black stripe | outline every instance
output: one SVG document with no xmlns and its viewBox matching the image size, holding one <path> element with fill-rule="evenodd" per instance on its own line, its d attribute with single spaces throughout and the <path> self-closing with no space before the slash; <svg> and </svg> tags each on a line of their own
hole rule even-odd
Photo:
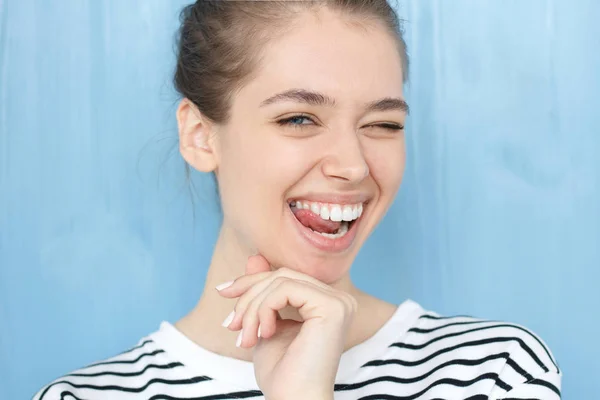
<svg viewBox="0 0 600 400">
<path fill-rule="evenodd" d="M 412 328 L 408 330 L 408 332 L 421 333 L 430 333 L 447 327 L 465 325 L 477 324 L 488 323 L 500 323 L 503 321 L 499 321 L 475 320 L 477 321 L 472 321 L 456 322 L 438 326 L 434 328 L 429 329 L 419 328 Z"/>
<path fill-rule="evenodd" d="M 207 400 L 228 399 L 247 398 L 261 396 L 264 394 L 260 391 L 252 390 L 253 391 L 238 392 L 234 392 L 226 394 L 214 395 L 199 397 L 187 398 L 178 397 L 174 397 L 167 395 L 155 395 L 148 400 Z M 78 400 L 85 400 L 85 399 L 77 397 L 70 391 L 62 391 L 60 400 L 65 400 L 64 396 L 68 395 L 73 397 L 73 399 Z"/>
<path fill-rule="evenodd" d="M 334 391 L 341 391 L 356 390 L 364 387 L 369 385 L 381 382 L 391 382 L 401 384 L 410 384 L 418 382 L 411 379 L 407 379 L 399 378 L 395 376 L 386 376 L 380 376 L 360 383 L 343 385 L 345 384 L 336 384 Z M 496 385 L 506 391 L 512 390 L 512 386 L 508 384 L 499 378 L 497 374 L 493 374 Z M 475 378 L 479 380 L 488 379 L 492 378 L 483 378 L 481 379 Z"/>
<path fill-rule="evenodd" d="M 516 364 L 510 357 L 509 352 L 504 352 L 502 353 L 494 354 L 478 359 L 470 360 L 472 359 L 457 359 L 446 362 L 437 366 L 428 372 L 420 376 L 419 379 L 411 377 L 417 381 L 424 379 L 439 370 L 446 367 L 455 365 L 472 366 L 476 366 L 495 359 L 505 359 L 506 363 L 510 365 L 518 373 L 522 375 L 527 379 L 533 379 L 533 377 Z M 388 359 L 386 360 L 373 360 L 363 365 L 362 367 L 366 367 L 373 366 L 373 367 L 393 364 L 408 366 L 406 361 L 395 359 Z"/>
<path fill-rule="evenodd" d="M 138 358 L 134 360 L 118 361 L 101 362 L 94 364 L 89 365 L 86 367 L 82 368 L 82 370 L 92 367 L 101 365 L 124 364 L 132 364 L 138 362 L 142 358 L 148 356 L 152 356 L 157 354 L 164 353 L 164 350 L 157 350 L 153 352 L 141 354 Z M 40 396 L 39 400 L 42 400 L 44 397 L 53 386 L 59 383 L 71 383 L 67 381 L 58 381 L 47 386 Z"/>
<path fill-rule="evenodd" d="M 249 398 L 254 397 L 263 396 L 263 392 L 256 390 L 248 390 L 250 391 L 235 392 L 197 397 L 189 398 L 191 397 L 175 397 L 167 395 L 155 395 L 147 400 L 215 400 L 228 399 Z"/>
<path fill-rule="evenodd" d="M 106 391 L 113 390 L 131 393 L 140 393 L 147 389 L 151 385 L 155 383 L 162 383 L 170 385 L 184 385 L 213 380 L 206 376 L 197 376 L 192 378 L 184 379 L 172 380 L 156 378 L 149 380 L 145 385 L 136 388 L 130 387 L 126 387 L 115 385 L 110 385 L 100 386 L 88 384 L 78 384 L 65 380 L 56 382 L 51 385 L 64 384 L 80 389 L 90 389 L 102 391 Z"/>
<path fill-rule="evenodd" d="M 465 399 L 463 400 L 489 400 L 489 397 L 485 395 L 481 394 L 477 394 L 477 395 L 472 396 Z M 446 400 L 448 399 L 438 398 L 434 398 L 430 400 Z M 504 400 L 506 399 L 501 399 Z"/>
<path fill-rule="evenodd" d="M 529 384 L 538 385 L 543 386 L 551 390 L 557 394 L 559 397 L 560 395 L 560 390 L 555 386 L 549 382 L 546 381 L 541 379 L 535 379 L 528 382 L 526 383 Z"/>
<path fill-rule="evenodd" d="M 532 380 L 533 376 L 526 371 L 515 362 L 512 358 L 508 357 L 506 360 L 507 364 L 511 367 L 518 373 L 522 375 L 526 380 Z"/>
<path fill-rule="evenodd" d="M 183 366 L 183 364 L 179 362 L 175 362 L 168 364 L 164 365 L 150 364 L 146 365 L 143 369 L 139 371 L 129 372 L 120 372 L 106 371 L 86 374 L 82 373 L 72 373 L 65 376 L 65 378 L 73 376 L 76 377 L 93 377 L 104 376 L 108 375 L 115 376 L 128 377 L 139 376 L 149 369 L 171 369 Z"/>
<path fill-rule="evenodd" d="M 469 333 L 486 330 L 505 327 L 514 327 L 513 325 L 507 324 L 501 324 L 487 327 L 483 327 L 444 335 L 435 338 L 429 341 L 419 345 L 415 345 L 398 342 L 392 344 L 391 346 L 416 350 L 422 349 L 433 343 L 437 342 L 441 340 L 453 337 L 461 336 Z M 498 337 L 496 338 L 492 338 L 481 340 L 482 343 L 492 343 L 495 341 L 503 341 L 501 339 L 507 339 L 517 341 L 521 346 L 530 356 L 545 372 L 549 372 L 548 368 L 522 339 L 517 337 Z M 552 358 L 549 359 L 553 362 Z"/>
<path fill-rule="evenodd" d="M 414 361 L 402 361 L 397 363 L 409 367 L 416 366 L 424 363 L 445 353 L 451 352 L 458 349 L 462 347 L 466 347 L 477 346 L 482 344 L 491 343 L 495 341 L 501 342 L 515 340 L 512 338 L 496 338 L 494 339 L 489 339 L 471 342 L 464 342 L 455 346 L 442 349 L 420 360 Z M 524 373 L 527 374 L 527 372 Z"/>
<path fill-rule="evenodd" d="M 498 375 L 494 373 L 487 373 L 468 381 L 464 381 L 456 379 L 447 378 L 441 379 L 433 383 L 423 390 L 422 391 L 409 396 L 398 396 L 383 394 L 376 394 L 362 397 L 357 400 L 410 400 L 417 399 L 428 391 L 432 388 L 436 386 L 443 385 L 450 385 L 464 388 L 483 380 L 490 379 L 496 382 Z"/>
<path fill-rule="evenodd" d="M 536 398 L 516 398 L 510 397 L 512 398 L 503 398 L 500 400 L 540 400 L 539 398 L 535 399 Z"/>
<path fill-rule="evenodd" d="M 528 373 L 513 360 L 510 357 L 510 353 L 505 352 L 490 355 L 484 358 L 473 360 L 459 359 L 446 362 L 433 370 L 434 371 L 442 367 L 456 364 L 457 365 L 466 365 L 473 366 L 478 365 L 490 360 L 504 358 L 507 364 L 512 367 L 515 371 L 523 376 L 526 380 L 530 380 L 534 379 L 532 375 Z M 415 366 L 414 362 L 410 362 L 398 359 L 387 359 L 385 360 L 374 360 L 362 365 L 361 368 L 370 366 L 374 367 L 378 366 L 394 364 L 410 367 Z"/>
<path fill-rule="evenodd" d="M 499 353 L 490 355 L 484 358 L 472 360 L 468 359 L 458 359 L 449 361 L 438 366 L 434 368 L 431 372 L 438 370 L 439 368 L 455 364 L 458 365 L 466 365 L 473 366 L 478 365 L 490 360 L 495 359 L 505 358 L 509 357 L 509 352 Z M 407 361 L 398 359 L 386 359 L 384 360 L 373 360 L 363 364 L 361 368 L 363 367 L 376 366 L 380 366 L 394 364 L 410 367 L 415 365 L 414 362 Z"/>
<path fill-rule="evenodd" d="M 465 399 L 463 400 L 489 400 L 489 397 L 485 395 L 481 394 L 477 394 L 477 395 L 472 396 Z M 440 398 L 437 398 L 433 399 L 430 400 L 448 400 L 446 399 Z M 501 399 L 504 400 L 506 399 Z"/>
<path fill-rule="evenodd" d="M 474 318 L 474 317 L 467 315 L 444 316 L 435 315 L 431 314 L 424 314 L 419 317 L 419 319 L 444 320 L 446 319 L 463 318 Z"/>
<path fill-rule="evenodd" d="M 136 358 L 131 360 L 124 360 L 108 361 L 100 362 L 93 364 L 87 366 L 81 369 L 85 369 L 97 366 L 104 365 L 127 364 L 133 364 L 139 361 L 143 358 L 149 356 L 154 356 L 158 354 L 165 353 L 165 351 L 163 350 L 155 350 L 155 351 L 148 353 L 144 353 L 140 355 Z"/>
<path fill-rule="evenodd" d="M 75 396 L 72 392 L 68 391 L 64 391 L 60 393 L 62 394 L 61 395 L 60 400 L 65 400 L 65 396 L 72 396 L 70 397 L 76 400 L 85 400 L 85 399 Z"/>
<path fill-rule="evenodd" d="M 556 362 L 552 356 L 547 346 L 535 335 L 527 329 L 517 325 L 513 324 L 509 324 L 503 323 L 505 324 L 494 325 L 500 327 L 511 327 L 519 330 L 526 333 L 534 339 L 544 350 L 556 369 L 557 373 L 560 373 L 560 370 Z M 407 332 L 422 333 L 430 333 L 443 328 L 451 326 L 464 325 L 483 323 L 497 323 L 502 321 L 482 320 L 475 321 L 467 321 L 451 323 L 443 325 L 433 328 L 429 329 L 417 328 L 412 328 Z M 466 334 L 470 331 L 465 331 Z M 455 318 L 453 317 L 447 317 L 450 318 Z"/>
<path fill-rule="evenodd" d="M 472 366 L 479 365 L 487 361 L 498 359 L 502 359 L 508 357 L 509 353 L 501 353 L 501 354 L 489 356 L 479 360 L 455 360 L 439 365 L 425 374 L 411 378 L 402 378 L 395 376 L 381 376 L 361 382 L 351 384 L 335 385 L 341 391 L 360 389 L 368 385 L 384 381 L 388 381 L 396 383 L 407 384 L 411 384 L 419 382 L 429 377 L 439 370 L 451 365 L 461 365 Z M 507 391 L 513 388 L 498 378 L 497 378 L 499 385 Z M 384 362 L 374 362 L 374 365 L 380 365 L 389 364 L 385 359 Z"/>
</svg>

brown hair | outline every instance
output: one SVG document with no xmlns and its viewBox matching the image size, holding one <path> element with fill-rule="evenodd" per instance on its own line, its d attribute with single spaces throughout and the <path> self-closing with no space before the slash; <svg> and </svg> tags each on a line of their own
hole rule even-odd
<svg viewBox="0 0 600 400">
<path fill-rule="evenodd" d="M 359 26 L 378 22 L 383 24 L 397 40 L 403 68 L 404 82 L 408 76 L 408 56 L 400 22 L 394 10 L 386 0 L 336 0 L 260 1 L 252 0 L 240 1 L 199 0 L 181 10 L 176 72 L 174 78 L 175 87 L 180 94 L 192 101 L 204 116 L 216 123 L 224 123 L 228 120 L 231 101 L 233 94 L 252 78 L 252 74 L 259 62 L 261 54 L 260 50 L 268 41 L 270 37 L 277 37 L 289 29 L 294 18 L 301 11 L 317 11 L 324 6 L 351 17 Z"/>
</svg>

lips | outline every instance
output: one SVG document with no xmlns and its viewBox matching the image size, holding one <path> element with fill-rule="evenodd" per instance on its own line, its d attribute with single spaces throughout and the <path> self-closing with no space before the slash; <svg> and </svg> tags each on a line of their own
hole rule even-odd
<svg viewBox="0 0 600 400">
<path fill-rule="evenodd" d="M 326 220 L 322 218 L 318 215 L 307 209 L 300 209 L 293 207 L 292 211 L 294 215 L 302 225 L 309 228 L 314 231 L 321 233 L 325 233 L 330 234 L 336 233 L 340 228 L 343 222 L 334 221 Z"/>
<path fill-rule="evenodd" d="M 290 217 L 292 222 L 303 241 L 320 250 L 333 253 L 342 252 L 350 248 L 353 243 L 357 233 L 358 227 L 362 220 L 362 216 L 356 220 L 349 224 L 347 233 L 341 237 L 337 238 L 326 237 L 303 225 L 296 217 L 290 208 L 288 207 Z"/>
</svg>

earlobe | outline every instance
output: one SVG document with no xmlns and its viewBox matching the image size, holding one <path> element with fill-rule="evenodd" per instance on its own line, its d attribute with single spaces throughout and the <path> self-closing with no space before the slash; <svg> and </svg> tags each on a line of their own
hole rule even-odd
<svg viewBox="0 0 600 400">
<path fill-rule="evenodd" d="M 216 157 L 213 144 L 214 124 L 201 114 L 195 105 L 189 99 L 185 98 L 180 102 L 176 114 L 178 125 L 179 137 L 180 145 L 179 146 L 180 152 L 185 161 L 194 168 L 202 172 L 210 172 L 215 170 L 217 166 Z"/>
</svg>

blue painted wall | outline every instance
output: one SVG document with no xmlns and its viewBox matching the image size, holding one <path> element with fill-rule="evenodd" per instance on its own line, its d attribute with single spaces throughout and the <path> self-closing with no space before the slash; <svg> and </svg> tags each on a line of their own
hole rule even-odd
<svg viewBox="0 0 600 400">
<path fill-rule="evenodd" d="M 198 195 L 192 203 L 182 163 L 176 151 L 175 96 L 170 83 L 173 66 L 173 37 L 177 24 L 177 10 L 185 1 L 146 0 L 62 1 L 0 0 L 0 399 L 26 399 L 48 381 L 75 368 L 123 350 L 166 319 L 175 321 L 197 302 L 219 221 L 209 179 L 194 175 Z M 405 181 L 395 205 L 360 254 L 352 274 L 361 287 L 395 303 L 409 297 L 441 313 L 465 313 L 523 323 L 541 335 L 552 348 L 565 373 L 564 399 L 581 399 L 599 392 L 600 276 L 600 48 L 600 3 L 593 0 L 461 1 L 400 0 L 412 59 L 412 75 L 407 94 L 413 111 L 409 123 L 409 164 Z"/>
</svg>

